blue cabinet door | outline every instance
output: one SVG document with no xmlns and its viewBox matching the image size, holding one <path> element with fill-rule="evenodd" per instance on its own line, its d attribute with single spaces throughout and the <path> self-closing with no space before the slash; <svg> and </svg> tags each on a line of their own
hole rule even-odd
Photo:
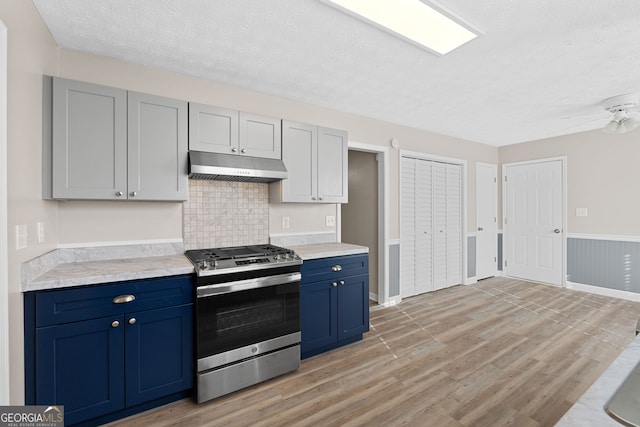
<svg viewBox="0 0 640 427">
<path fill-rule="evenodd" d="M 36 400 L 38 405 L 64 405 L 66 423 L 70 424 L 104 415 L 124 408 L 125 403 L 124 372 L 124 316 L 119 315 L 78 322 L 39 328 L 36 332 Z"/>
<path fill-rule="evenodd" d="M 164 308 L 125 315 L 125 338 L 127 374 L 126 383 L 126 405 L 132 406 L 191 388 L 194 374 L 193 365 L 193 304 Z"/>
<path fill-rule="evenodd" d="M 337 288 L 332 285 L 333 281 L 321 281 L 319 282 L 301 284 L 300 291 L 301 331 L 301 351 L 303 358 L 315 349 L 337 342 L 337 322 L 338 318 L 337 309 Z"/>
<path fill-rule="evenodd" d="M 337 310 L 339 322 L 338 325 L 338 340 L 341 340 L 360 335 L 369 330 L 369 308 L 368 303 L 369 295 L 368 274 L 363 274 L 355 276 L 348 277 L 340 281 L 338 287 Z"/>
</svg>

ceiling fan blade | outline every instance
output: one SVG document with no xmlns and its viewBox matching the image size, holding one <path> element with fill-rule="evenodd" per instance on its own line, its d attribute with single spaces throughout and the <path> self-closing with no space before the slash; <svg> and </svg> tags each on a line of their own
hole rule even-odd
<svg viewBox="0 0 640 427">
<path fill-rule="evenodd" d="M 596 114 L 584 115 L 574 116 L 562 117 L 560 118 L 564 120 L 571 119 L 579 119 L 595 117 L 598 118 L 602 117 L 602 118 L 606 117 L 610 117 L 612 115 L 610 112 L 604 111 Z"/>
<path fill-rule="evenodd" d="M 609 122 L 611 117 L 609 116 L 605 116 L 605 117 L 601 117 L 590 120 L 573 125 L 559 130 L 559 131 L 556 132 L 562 133 L 568 130 L 575 128 L 581 127 L 597 121 L 601 121 L 604 123 L 600 126 L 597 126 L 593 128 L 596 129 L 599 127 L 603 127 L 606 126 Z M 606 118 L 606 123 L 604 120 Z"/>
</svg>

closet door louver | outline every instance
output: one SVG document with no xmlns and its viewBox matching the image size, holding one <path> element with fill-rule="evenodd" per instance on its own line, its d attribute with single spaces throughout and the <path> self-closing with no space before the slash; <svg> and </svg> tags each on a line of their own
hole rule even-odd
<svg viewBox="0 0 640 427">
<path fill-rule="evenodd" d="M 416 209 L 415 191 L 416 185 L 416 159 L 402 157 L 401 164 L 401 231 L 400 258 L 401 264 L 400 281 L 400 293 L 402 297 L 407 297 L 415 294 L 415 283 L 416 277 L 415 273 L 416 255 L 415 251 Z"/>
<path fill-rule="evenodd" d="M 451 286 L 462 283 L 462 169 L 461 165 L 402 157 L 401 172 L 401 297 L 406 297 Z"/>
</svg>

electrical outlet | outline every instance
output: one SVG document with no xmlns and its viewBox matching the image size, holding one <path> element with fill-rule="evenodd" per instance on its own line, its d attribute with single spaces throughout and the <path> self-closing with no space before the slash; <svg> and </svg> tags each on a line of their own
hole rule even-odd
<svg viewBox="0 0 640 427">
<path fill-rule="evenodd" d="M 283 216 L 282 219 L 282 228 L 284 229 L 288 229 L 290 226 L 290 218 L 287 216 Z"/>
<path fill-rule="evenodd" d="M 37 222 L 37 239 L 39 244 L 45 243 L 45 227 L 43 222 Z"/>
<path fill-rule="evenodd" d="M 16 225 L 16 250 L 19 250 L 27 248 L 28 244 L 28 229 L 26 224 Z"/>
<path fill-rule="evenodd" d="M 328 227 L 334 227 L 336 222 L 336 217 L 332 215 L 329 215 L 325 217 L 325 225 Z"/>
</svg>

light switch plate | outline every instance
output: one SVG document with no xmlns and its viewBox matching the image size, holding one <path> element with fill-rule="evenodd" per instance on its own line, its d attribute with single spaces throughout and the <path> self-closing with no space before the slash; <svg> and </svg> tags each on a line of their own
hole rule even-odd
<svg viewBox="0 0 640 427">
<path fill-rule="evenodd" d="M 587 217 L 588 213 L 588 212 L 587 208 L 576 208 L 576 216 L 579 217 Z"/>
<path fill-rule="evenodd" d="M 290 228 L 290 218 L 287 216 L 283 216 L 282 219 L 282 227 L 283 229 L 287 229 Z"/>
<path fill-rule="evenodd" d="M 28 244 L 28 231 L 27 226 L 26 224 L 16 225 L 16 250 L 19 250 L 27 248 Z"/>
<path fill-rule="evenodd" d="M 45 229 L 44 222 L 37 222 L 37 239 L 39 244 L 45 243 Z"/>
<path fill-rule="evenodd" d="M 335 226 L 335 222 L 336 220 L 334 215 L 327 215 L 325 219 L 325 225 L 328 227 L 333 227 Z"/>
</svg>

